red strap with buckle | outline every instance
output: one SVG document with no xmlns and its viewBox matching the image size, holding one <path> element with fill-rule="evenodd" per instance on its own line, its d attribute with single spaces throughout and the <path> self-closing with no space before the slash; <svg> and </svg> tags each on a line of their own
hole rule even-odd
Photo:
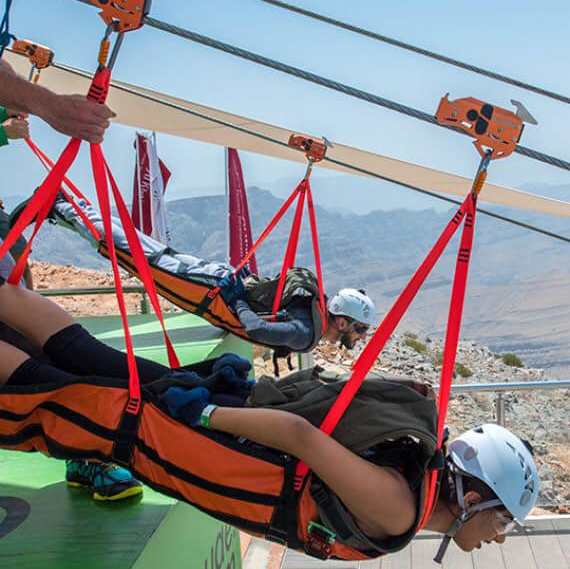
<svg viewBox="0 0 570 569">
<path fill-rule="evenodd" d="M 463 230 L 456 261 L 456 266 L 450 304 L 442 364 L 442 368 L 438 398 L 437 448 L 442 448 L 444 431 L 454 372 L 466 290 L 469 265 L 473 244 L 476 213 L 477 193 L 469 193 Z M 419 529 L 423 528 L 429 519 L 434 509 L 437 497 L 437 487 L 438 471 L 434 469 L 429 473 L 428 488 L 424 507 L 419 524 Z"/>
<path fill-rule="evenodd" d="M 307 185 L 308 180 L 303 179 L 298 187 L 297 203 L 286 250 L 283 261 L 277 288 L 273 302 L 272 313 L 274 317 L 279 310 L 288 270 L 293 266 L 295 262 L 303 216 L 303 211 L 305 202 Z"/>
<path fill-rule="evenodd" d="M 354 364 L 350 378 L 328 412 L 320 426 L 321 430 L 327 434 L 331 434 L 352 401 L 369 371 L 402 318 L 458 228 L 465 215 L 471 195 L 469 195 L 464 201 L 444 230 L 420 266 L 416 271 Z M 303 461 L 299 461 L 296 466 L 295 481 L 295 489 L 300 490 L 309 471 L 308 467 Z"/>
</svg>

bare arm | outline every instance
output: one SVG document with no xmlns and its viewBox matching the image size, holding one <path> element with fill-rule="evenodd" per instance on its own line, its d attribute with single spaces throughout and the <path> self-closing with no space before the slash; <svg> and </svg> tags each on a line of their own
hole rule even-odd
<svg viewBox="0 0 570 569">
<path fill-rule="evenodd" d="M 32 83 L 15 73 L 7 62 L 0 60 L 0 104 L 20 112 L 28 113 L 36 115 L 43 119 L 55 129 L 65 134 L 92 142 L 101 142 L 105 131 L 109 124 L 109 119 L 116 115 L 107 106 L 88 101 L 86 97 L 81 95 L 59 95 L 39 85 Z"/>
<path fill-rule="evenodd" d="M 316 428 L 303 418 L 284 411 L 264 409 L 218 407 L 212 415 L 211 428 L 241 436 L 300 458 L 333 490 L 354 516 L 362 530 L 370 537 L 382 537 L 388 535 L 399 535 L 407 531 L 414 521 L 416 511 L 414 497 L 403 478 L 391 469 L 378 467 L 356 455 Z"/>
</svg>

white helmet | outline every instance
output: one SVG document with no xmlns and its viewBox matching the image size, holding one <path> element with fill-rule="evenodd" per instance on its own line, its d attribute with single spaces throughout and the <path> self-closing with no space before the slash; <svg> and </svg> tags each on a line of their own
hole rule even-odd
<svg viewBox="0 0 570 569">
<path fill-rule="evenodd" d="M 371 299 L 364 293 L 358 290 L 350 288 L 345 288 L 338 291 L 338 293 L 331 298 L 328 303 L 328 309 L 331 314 L 335 315 L 348 317 L 358 322 L 371 326 L 375 324 L 375 306 Z"/>
<path fill-rule="evenodd" d="M 465 432 L 448 445 L 449 455 L 453 463 L 460 471 L 485 483 L 496 495 L 504 506 L 518 523 L 522 523 L 536 503 L 540 485 L 536 466 L 532 454 L 524 443 L 510 431 L 496 424 L 486 424 Z"/>
<path fill-rule="evenodd" d="M 508 510 L 518 524 L 522 523 L 537 501 L 539 489 L 539 481 L 536 466 L 529 448 L 516 436 L 505 428 L 495 424 L 484 424 L 462 434 L 448 445 L 448 456 L 451 471 L 454 475 L 458 505 L 460 509 L 460 513 L 447 530 L 434 560 L 441 563 L 450 541 L 454 537 L 465 522 L 473 515 L 481 511 L 502 506 Z M 471 477 L 478 479 L 494 492 L 498 499 L 491 499 L 467 508 L 464 501 L 463 490 L 463 479 Z"/>
</svg>

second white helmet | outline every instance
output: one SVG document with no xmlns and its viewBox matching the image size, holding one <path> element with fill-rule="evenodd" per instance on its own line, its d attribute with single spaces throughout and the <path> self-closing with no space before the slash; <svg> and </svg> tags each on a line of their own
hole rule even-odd
<svg viewBox="0 0 570 569">
<path fill-rule="evenodd" d="M 372 300 L 365 294 L 357 289 L 349 288 L 345 288 L 338 291 L 338 293 L 331 298 L 328 303 L 328 309 L 331 314 L 335 315 L 348 317 L 358 322 L 371 326 L 375 324 L 375 306 Z"/>
<path fill-rule="evenodd" d="M 518 523 L 522 523 L 537 501 L 539 490 L 539 479 L 533 456 L 523 441 L 508 430 L 496 424 L 485 424 L 462 434 L 448 445 L 449 455 L 454 465 L 466 474 L 482 481 L 492 490 Z"/>
</svg>

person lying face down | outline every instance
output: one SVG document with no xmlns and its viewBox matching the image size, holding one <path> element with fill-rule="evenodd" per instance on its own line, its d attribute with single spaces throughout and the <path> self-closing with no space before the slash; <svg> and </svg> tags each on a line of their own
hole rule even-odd
<svg viewBox="0 0 570 569">
<path fill-rule="evenodd" d="M 234 277 L 234 268 L 225 263 L 208 260 L 184 253 L 179 253 L 145 234 L 138 232 L 143 249 L 152 267 L 161 269 L 152 273 L 159 292 L 181 308 L 196 312 L 196 305 L 188 302 L 188 296 L 197 293 L 188 284 L 196 282 L 221 287 L 221 295 L 241 324 L 246 337 L 250 340 L 270 347 L 299 352 L 311 351 L 323 336 L 328 341 L 352 349 L 356 343 L 364 338 L 376 319 L 374 304 L 364 291 L 351 288 L 341 289 L 328 301 L 327 325 L 323 331 L 322 316 L 317 308 L 316 278 L 308 269 L 296 268 L 288 273 L 281 307 L 276 320 L 270 317 L 274 297 L 265 293 L 270 280 L 275 285 L 277 279 L 260 279 L 243 272 Z M 80 215 L 63 197 L 59 196 L 50 215 L 58 224 L 71 229 L 91 242 L 101 252 L 100 243 L 94 240 Z M 81 210 L 103 236 L 104 232 L 100 213 L 93 207 L 79 200 Z M 113 220 L 113 241 L 119 250 L 128 252 L 130 248 L 119 220 Z M 170 286 L 173 280 L 182 283 L 174 295 L 165 295 L 164 291 Z M 11 214 L 13 225 L 28 201 L 24 201 Z M 224 326 L 222 317 L 208 320 L 215 326 Z M 134 273 L 132 259 L 124 268 Z M 240 332 L 232 327 L 226 329 L 234 333 Z M 208 319 L 208 313 L 200 314 Z"/>
<path fill-rule="evenodd" d="M 294 482 L 285 475 L 292 458 L 304 461 L 314 474 L 311 483 L 318 480 L 342 506 L 350 535 L 336 535 L 332 554 L 343 559 L 366 559 L 394 551 L 406 545 L 414 536 L 420 510 L 417 483 L 416 436 L 390 437 L 371 447 L 353 451 L 341 444 L 342 420 L 332 436 L 327 436 L 302 414 L 286 411 L 291 402 L 288 378 L 276 383 L 284 398 L 283 407 L 259 408 L 248 406 L 261 384 L 247 381 L 247 362 L 228 354 L 212 364 L 204 377 L 196 370 L 172 370 L 139 357 L 137 363 L 143 386 L 143 404 L 137 450 L 130 464 L 136 477 L 159 490 L 181 498 L 228 522 L 259 535 L 271 530 L 267 522 L 255 523 L 255 515 L 275 520 L 273 513 L 284 502 L 296 511 L 294 533 L 287 534 L 288 543 L 302 549 L 307 514 L 319 528 L 329 523 L 317 511 L 302 509 L 310 502 L 313 486 L 306 486 L 298 503 L 295 493 L 284 494 L 276 501 L 267 490 L 272 484 L 282 493 Z M 20 420 L 37 423 L 53 442 L 69 436 L 68 429 L 80 429 L 85 450 L 74 449 L 73 455 L 96 452 L 107 458 L 112 426 L 119 422 L 128 394 L 128 366 L 125 354 L 100 343 L 53 302 L 30 291 L 4 284 L 0 289 L 0 320 L 15 328 L 42 347 L 54 365 L 39 363 L 14 347 L 0 342 L 0 447 L 20 448 L 11 433 Z M 461 549 L 468 551 L 490 541 L 502 543 L 515 522 L 521 524 L 536 502 L 540 483 L 529 447 L 509 431 L 496 425 L 482 425 L 459 436 L 448 445 L 442 477 L 442 491 L 426 528 L 452 537 Z M 435 404 L 416 389 L 389 380 L 369 378 L 361 388 L 389 393 L 390 414 L 374 413 L 364 422 L 368 406 L 378 403 L 368 395 L 350 404 L 356 418 L 346 433 L 369 428 L 373 419 L 378 430 L 387 425 L 389 433 L 405 433 L 421 419 L 432 440 L 435 432 Z M 77 390 L 69 402 L 73 412 L 63 421 L 54 421 L 52 415 L 66 405 L 65 389 Z M 319 393 L 334 394 L 334 385 L 316 378 L 314 387 Z M 26 442 L 25 450 L 45 450 L 39 433 Z M 27 413 L 18 412 L 18 401 L 41 397 L 42 404 L 26 405 Z M 234 466 L 241 454 L 249 456 L 247 469 Z M 114 414 L 105 427 L 97 425 L 101 415 Z M 393 406 L 395 392 L 410 404 Z M 211 457 L 219 447 L 225 452 L 223 461 Z M 49 404 L 50 389 L 56 394 L 57 408 Z M 75 417 L 86 417 L 91 412 L 93 418 L 73 423 Z M 57 446 L 59 454 L 64 459 L 66 445 Z M 81 389 L 89 389 L 90 397 L 80 397 Z M 228 488 L 228 495 L 218 496 L 219 488 Z M 396 426 L 401 415 L 407 424 Z M 253 490 L 241 490 L 243 483 Z M 91 423 L 95 433 L 89 438 Z M 294 384 L 292 393 L 300 392 Z"/>
</svg>

